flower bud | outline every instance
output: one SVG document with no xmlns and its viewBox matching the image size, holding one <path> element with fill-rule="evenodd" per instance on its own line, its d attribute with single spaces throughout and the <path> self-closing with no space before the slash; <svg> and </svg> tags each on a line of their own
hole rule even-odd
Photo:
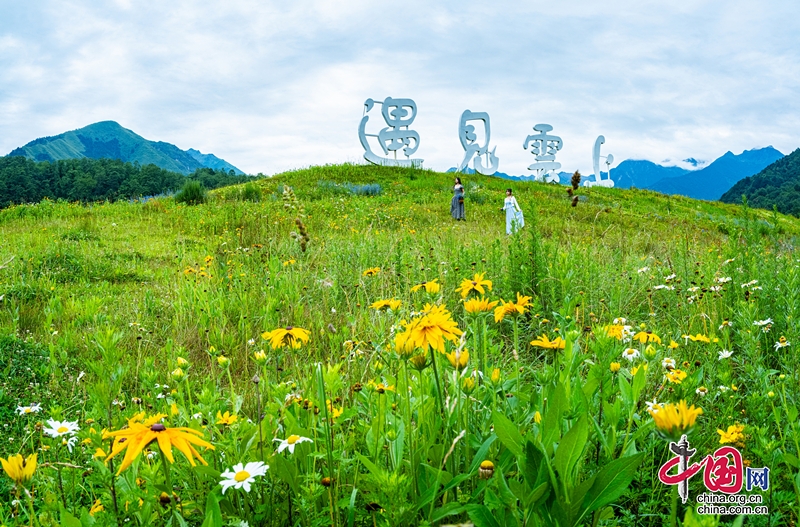
<svg viewBox="0 0 800 527">
<path fill-rule="evenodd" d="M 490 479 L 494 472 L 494 465 L 490 460 L 486 460 L 480 463 L 479 470 L 479 477 L 482 479 Z"/>
</svg>

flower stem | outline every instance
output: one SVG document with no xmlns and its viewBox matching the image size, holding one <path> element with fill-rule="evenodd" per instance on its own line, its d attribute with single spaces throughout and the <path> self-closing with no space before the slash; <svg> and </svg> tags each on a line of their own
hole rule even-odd
<svg viewBox="0 0 800 527">
<path fill-rule="evenodd" d="M 172 497 L 173 489 L 171 481 L 169 464 L 163 451 L 159 448 L 159 452 L 164 474 L 165 478 L 165 483 L 169 492 L 170 503 L 171 509 L 172 507 L 173 500 Z"/>
<path fill-rule="evenodd" d="M 433 350 L 431 350 L 432 362 L 436 384 L 438 401 L 439 407 L 440 412 L 444 415 L 444 408 L 441 389 L 440 385 L 438 369 L 437 365 L 436 354 Z"/>
</svg>

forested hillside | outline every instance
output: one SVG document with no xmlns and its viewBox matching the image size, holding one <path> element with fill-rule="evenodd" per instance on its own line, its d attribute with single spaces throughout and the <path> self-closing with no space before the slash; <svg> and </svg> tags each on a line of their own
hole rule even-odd
<svg viewBox="0 0 800 527">
<path fill-rule="evenodd" d="M 0 207 L 6 207 L 13 204 L 38 202 L 45 198 L 84 202 L 125 199 L 141 196 L 155 195 L 180 189 L 188 179 L 200 181 L 207 189 L 248 181 L 250 176 L 237 176 L 223 170 L 201 168 L 188 176 L 163 169 L 151 164 L 142 166 L 113 159 L 93 159 L 85 158 L 54 161 L 36 162 L 21 156 L 0 157 Z"/>
</svg>

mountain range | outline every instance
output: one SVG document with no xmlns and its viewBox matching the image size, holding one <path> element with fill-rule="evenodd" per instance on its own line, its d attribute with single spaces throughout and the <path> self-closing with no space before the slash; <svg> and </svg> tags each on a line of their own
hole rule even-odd
<svg viewBox="0 0 800 527">
<path fill-rule="evenodd" d="M 781 152 L 771 146 L 759 149 L 747 150 L 737 155 L 729 151 L 719 158 L 708 164 L 693 158 L 685 159 L 681 165 L 704 168 L 689 169 L 678 166 L 667 166 L 646 160 L 625 160 L 611 170 L 611 177 L 617 188 L 636 188 L 652 190 L 667 194 L 682 195 L 696 199 L 717 200 L 736 183 L 744 178 L 757 174 L 776 161 L 784 157 Z M 512 180 L 533 180 L 531 175 L 518 176 L 497 172 L 496 177 Z M 568 185 L 572 174 L 567 172 L 559 172 L 560 182 Z M 602 177 L 607 178 L 608 174 L 602 171 Z M 447 172 L 453 172 L 456 168 L 452 168 Z M 473 172 L 470 168 L 467 173 Z"/>
<path fill-rule="evenodd" d="M 81 158 L 101 159 L 108 158 L 144 165 L 153 164 L 163 169 L 184 174 L 189 174 L 201 168 L 212 168 L 216 170 L 232 171 L 237 175 L 243 175 L 242 171 L 226 161 L 211 154 L 203 154 L 195 149 L 183 150 L 172 144 L 160 141 L 150 141 L 112 121 L 103 121 L 55 136 L 36 139 L 10 152 L 7 156 L 21 156 L 36 161 L 51 161 Z"/>
<path fill-rule="evenodd" d="M 728 203 L 740 203 L 744 195 L 750 206 L 769 209 L 776 207 L 778 211 L 785 214 L 800 215 L 800 148 L 776 161 L 757 174 L 740 180 L 721 196 L 720 201 Z"/>
</svg>

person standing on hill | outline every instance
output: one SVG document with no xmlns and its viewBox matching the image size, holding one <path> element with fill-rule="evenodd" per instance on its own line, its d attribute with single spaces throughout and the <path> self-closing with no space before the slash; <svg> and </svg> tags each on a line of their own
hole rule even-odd
<svg viewBox="0 0 800 527">
<path fill-rule="evenodd" d="M 459 177 L 455 177 L 455 184 L 453 189 L 454 195 L 451 201 L 451 216 L 457 221 L 461 220 L 465 221 L 464 191 L 464 188 Z"/>
<path fill-rule="evenodd" d="M 524 219 L 522 211 L 513 195 L 513 191 L 510 188 L 506 190 L 506 196 L 503 207 L 500 211 L 505 211 L 506 215 L 506 227 L 507 235 L 511 235 L 519 229 L 524 227 Z"/>
</svg>

